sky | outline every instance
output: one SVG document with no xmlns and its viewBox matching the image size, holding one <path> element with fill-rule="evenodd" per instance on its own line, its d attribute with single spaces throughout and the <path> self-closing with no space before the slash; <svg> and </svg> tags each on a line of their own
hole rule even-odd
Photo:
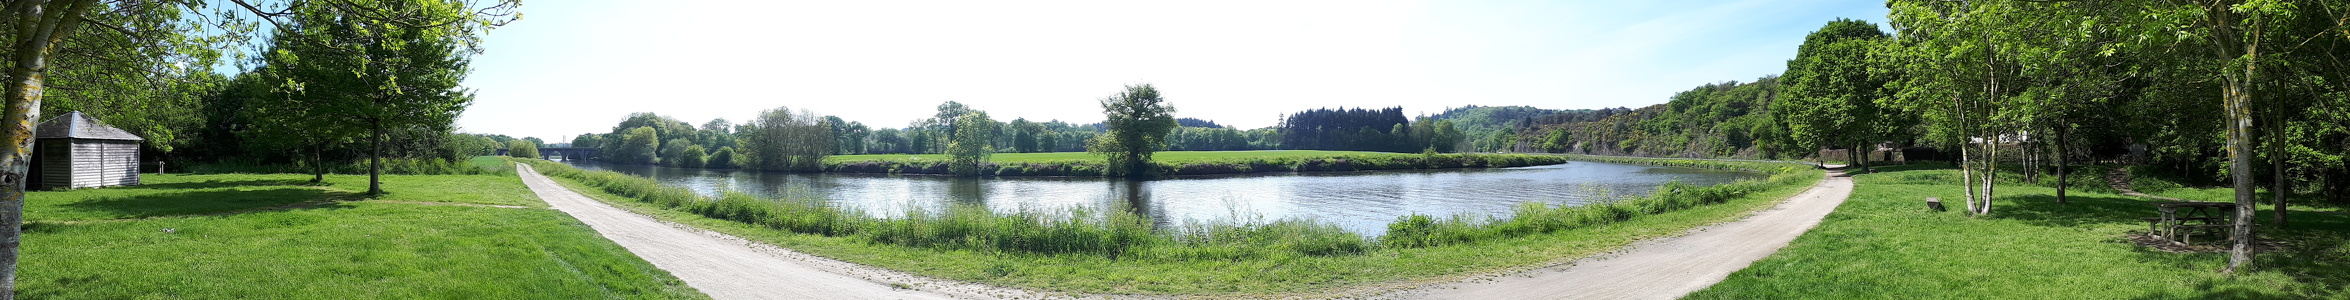
<svg viewBox="0 0 2350 300">
<path fill-rule="evenodd" d="M 521 8 L 524 19 L 486 34 L 485 52 L 474 56 L 466 84 L 478 97 L 459 120 L 460 131 L 564 141 L 583 133 L 605 133 L 632 112 L 652 112 L 698 125 L 718 117 L 740 123 L 769 108 L 806 109 L 879 128 L 900 127 L 933 114 L 940 103 L 958 101 L 1006 122 L 1015 118 L 1091 123 L 1103 120 L 1097 101 L 1131 84 L 1152 84 L 1180 116 L 1245 128 L 1275 126 L 1283 115 L 1315 108 L 1402 107 L 1408 115 L 1433 114 L 1452 107 L 1521 105 L 1553 109 L 1639 107 L 1666 102 L 1672 94 L 1709 83 L 1747 81 L 1782 72 L 1806 34 L 1839 17 L 1886 23 L 1882 0 L 1606 1 L 856 1 L 568 0 L 529 2 Z"/>
</svg>

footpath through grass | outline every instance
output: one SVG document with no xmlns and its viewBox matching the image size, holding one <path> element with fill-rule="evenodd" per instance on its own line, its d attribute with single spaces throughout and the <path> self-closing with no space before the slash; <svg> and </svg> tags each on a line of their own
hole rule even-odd
<svg viewBox="0 0 2350 300">
<path fill-rule="evenodd" d="M 559 211 L 535 208 L 506 208 L 440 204 L 445 203 L 545 207 L 514 175 L 387 175 L 383 180 L 389 195 L 363 200 L 366 176 L 330 175 L 327 185 L 309 185 L 304 174 L 142 174 L 145 185 L 28 193 L 17 295 L 29 299 L 381 299 L 694 299 L 707 298 Z"/>
<path fill-rule="evenodd" d="M 1566 208 L 1533 202 L 1500 219 L 1411 216 L 1390 225 L 1389 235 L 1374 240 L 1308 221 L 1286 220 L 1263 224 L 1225 224 L 1180 228 L 1148 228 L 1138 217 L 1119 211 L 993 213 L 983 208 L 935 212 L 908 212 L 909 218 L 877 219 L 832 207 L 815 198 L 755 199 L 738 193 L 712 199 L 646 179 L 607 172 L 584 172 L 558 163 L 524 160 L 564 185 L 589 197 L 643 214 L 826 257 L 934 277 L 1052 291 L 1123 294 L 1221 295 L 1247 297 L 1326 296 L 1333 292 L 1438 281 L 1474 273 L 1530 268 L 1613 250 L 1639 240 L 1679 233 L 1694 227 L 1736 219 L 1807 189 L 1821 176 L 1806 166 L 1783 165 L 1771 179 L 1704 188 L 1679 185 L 1654 196 Z"/>
<path fill-rule="evenodd" d="M 1688 296 L 1697 299 L 1871 298 L 2048 299 L 2188 299 L 2345 298 L 2350 277 L 2350 217 L 2338 211 L 2313 211 L 2307 207 L 2296 207 L 2289 226 L 2261 225 L 2262 237 L 2285 244 L 2284 250 L 2257 254 L 2251 273 L 2229 276 L 2216 273 L 2227 261 L 2227 253 L 2173 253 L 2136 245 L 2126 236 L 2145 233 L 2148 224 L 2138 218 L 2157 215 L 2151 200 L 2113 194 L 2089 172 L 2068 195 L 2069 203 L 2055 203 L 2053 188 L 2023 184 L 1999 185 L 2000 200 L 1989 217 L 1973 218 L 1958 212 L 1962 193 L 1956 170 L 1935 166 L 1880 167 L 1878 173 L 1857 175 L 1855 195 L 1816 227 L 1774 255 L 1732 275 L 1719 284 Z M 1948 212 L 1929 212 L 1921 200 L 1938 196 L 1954 208 Z M 2229 199 L 2195 197 L 2209 190 L 2181 189 L 2187 199 L 2221 201 Z M 2269 211 L 2262 210 L 2259 221 L 2267 222 Z M 2098 182 L 2093 186 L 2080 186 L 2081 181 Z"/>
</svg>

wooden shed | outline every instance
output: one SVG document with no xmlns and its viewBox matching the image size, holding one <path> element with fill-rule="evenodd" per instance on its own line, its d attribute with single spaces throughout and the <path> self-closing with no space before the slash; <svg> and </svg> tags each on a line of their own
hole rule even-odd
<svg viewBox="0 0 2350 300">
<path fill-rule="evenodd" d="M 56 189 L 132 185 L 139 185 L 139 155 L 141 138 L 121 129 L 108 126 L 88 115 L 75 111 L 41 122 L 36 128 L 35 152 L 32 161 L 33 174 L 30 182 L 38 189 Z"/>
</svg>

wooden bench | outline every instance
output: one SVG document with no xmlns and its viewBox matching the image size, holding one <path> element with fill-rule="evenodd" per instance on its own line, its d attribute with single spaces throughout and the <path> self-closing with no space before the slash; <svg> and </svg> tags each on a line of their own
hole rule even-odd
<svg viewBox="0 0 2350 300">
<path fill-rule="evenodd" d="M 2180 243 L 2186 245 L 2192 245 L 2192 237 L 2195 231 L 2211 231 L 2216 234 L 2224 233 L 2232 229 L 2233 225 L 2223 225 L 2208 224 L 2204 225 L 2180 225 L 2173 228 L 2174 231 L 2180 233 Z"/>
<path fill-rule="evenodd" d="M 2157 217 L 2144 217 L 2140 219 L 2149 223 L 2149 234 L 2159 235 L 2168 238 L 2174 235 L 2178 226 L 2199 226 L 2197 225 L 2186 225 L 2191 221 L 2201 221 L 2203 226 L 2214 225 L 2227 226 L 2222 224 L 2216 224 L 2221 218 L 2209 217 L 2197 217 L 2177 218 L 2171 219 L 2179 224 L 2168 224 L 2172 230 L 2168 231 L 2164 230 L 2166 224 L 2162 224 L 2165 218 Z"/>
</svg>

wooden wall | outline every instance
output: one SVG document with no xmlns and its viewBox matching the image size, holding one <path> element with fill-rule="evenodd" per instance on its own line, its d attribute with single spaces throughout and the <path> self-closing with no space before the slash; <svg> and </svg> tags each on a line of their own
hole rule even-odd
<svg viewBox="0 0 2350 300">
<path fill-rule="evenodd" d="M 40 184 L 45 188 L 79 188 L 139 184 L 138 163 L 139 148 L 136 141 L 68 139 L 50 139 L 37 142 L 41 157 Z"/>
</svg>

